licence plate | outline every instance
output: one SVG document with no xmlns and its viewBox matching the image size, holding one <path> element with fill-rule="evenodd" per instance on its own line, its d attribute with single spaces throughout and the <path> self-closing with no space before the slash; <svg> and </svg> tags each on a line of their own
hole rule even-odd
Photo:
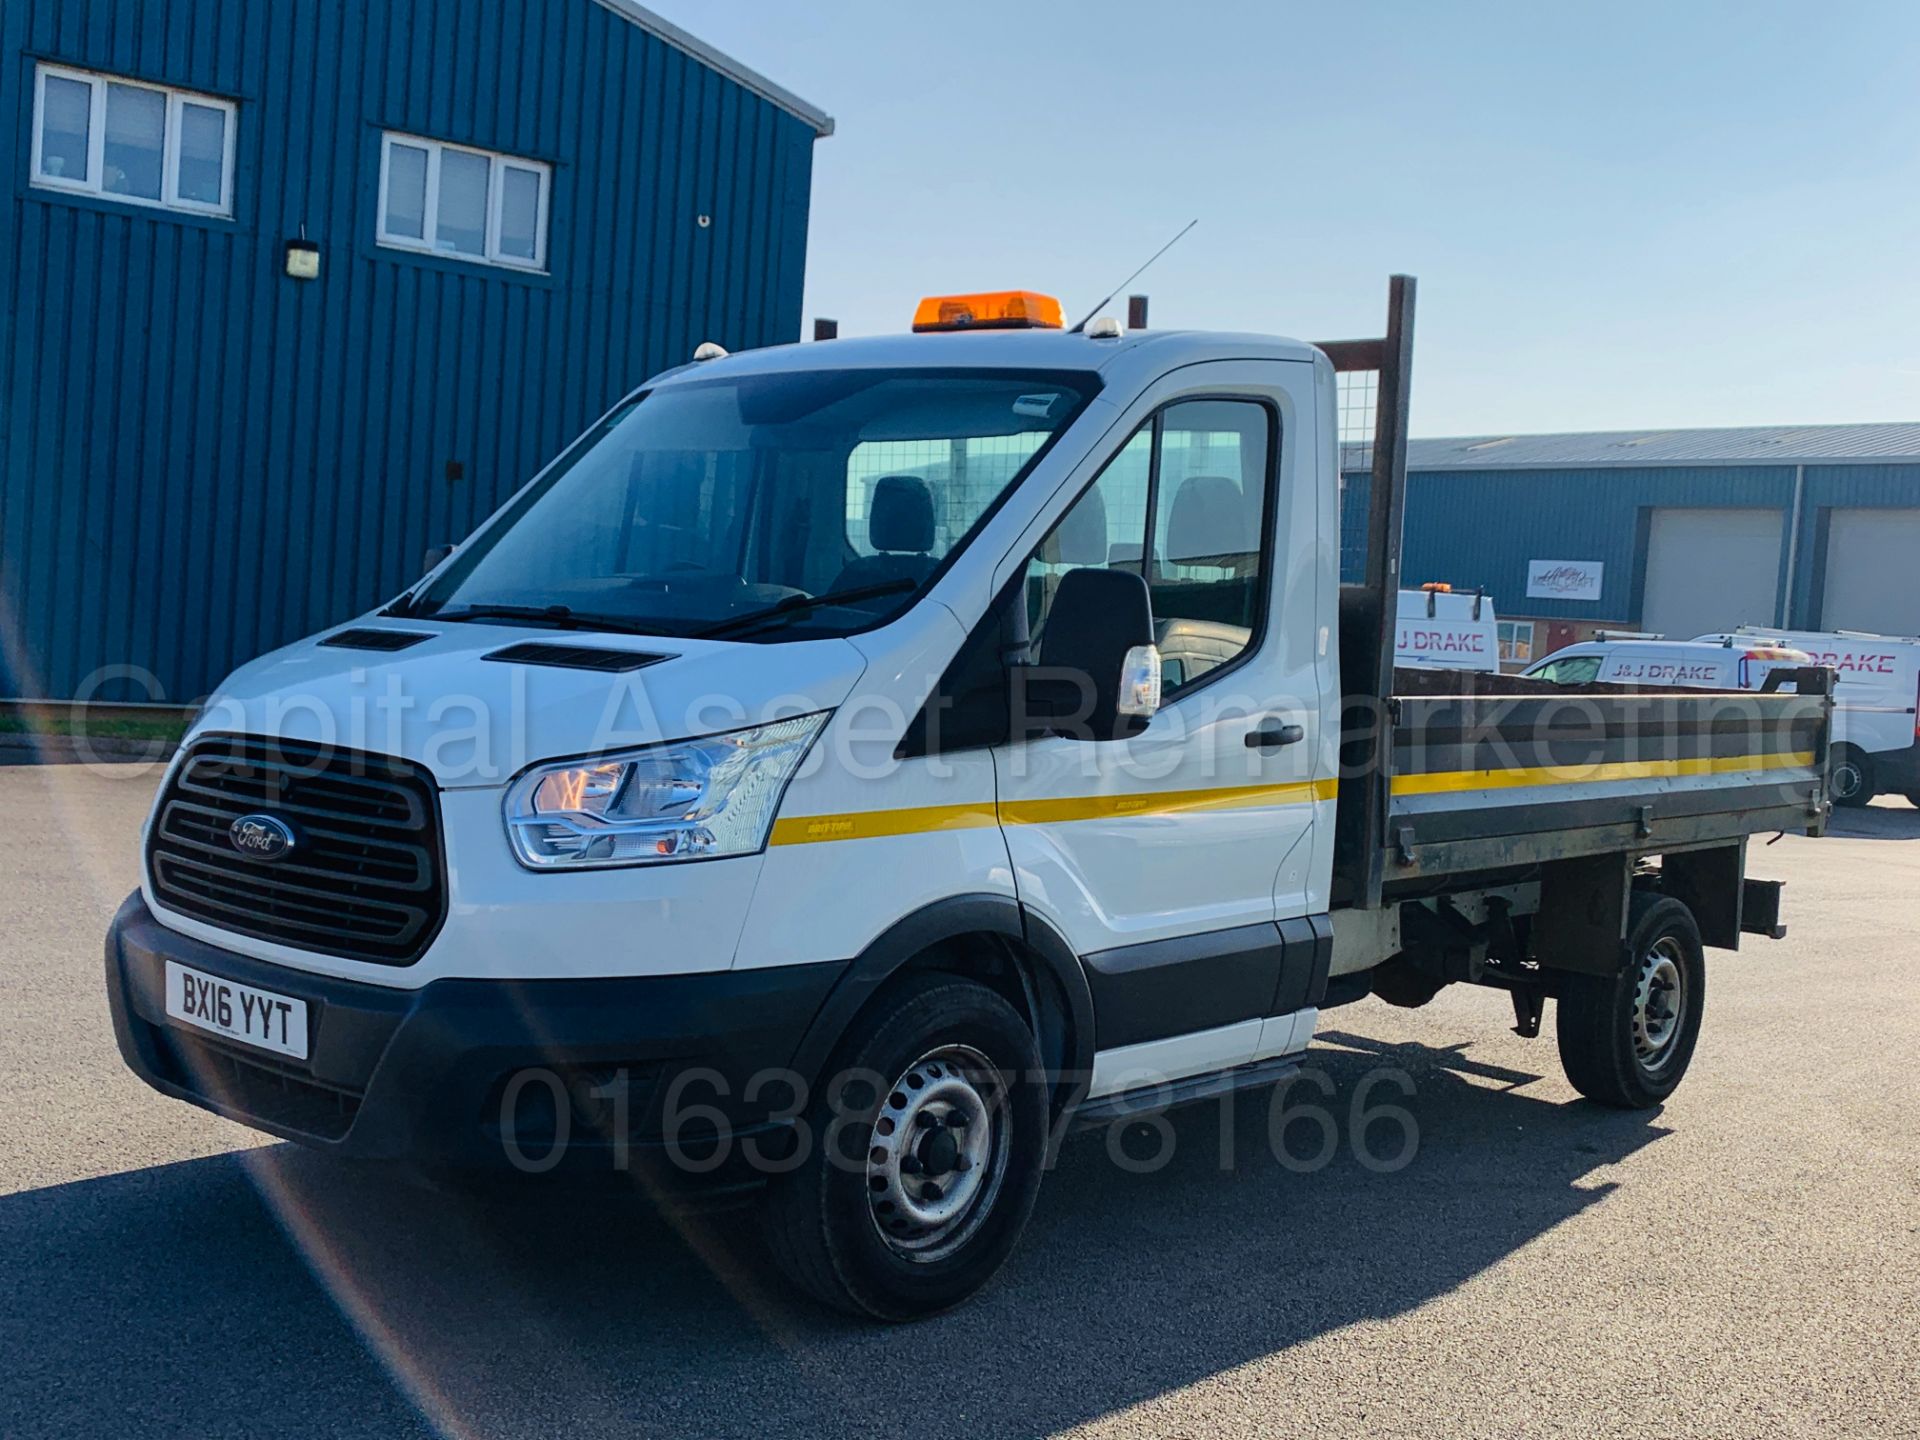
<svg viewBox="0 0 1920 1440">
<path fill-rule="evenodd" d="M 166 997 L 165 1010 L 168 1017 L 235 1041 L 302 1060 L 308 1056 L 307 1002 L 250 987 L 169 961 L 165 965 Z"/>
</svg>

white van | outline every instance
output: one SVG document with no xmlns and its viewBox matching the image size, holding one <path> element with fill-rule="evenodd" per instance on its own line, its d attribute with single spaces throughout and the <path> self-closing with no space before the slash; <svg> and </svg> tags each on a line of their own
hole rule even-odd
<svg viewBox="0 0 1920 1440">
<path fill-rule="evenodd" d="M 1785 645 L 1808 653 L 1813 663 L 1832 667 L 1836 673 L 1832 794 L 1836 804 L 1863 805 L 1880 793 L 1898 793 L 1920 807 L 1920 656 L 1920 638 L 1896 638 L 1858 632 L 1811 632 L 1744 627 L 1732 633 L 1698 637 L 1703 641 Z"/>
<path fill-rule="evenodd" d="M 1649 637 L 1625 639 L 1601 638 L 1564 647 L 1525 670 L 1524 676 L 1562 684 L 1598 683 L 1689 687 L 1716 690 L 1758 690 L 1772 670 L 1815 663 L 1806 654 L 1788 646 L 1722 638 L 1680 641 Z"/>
<path fill-rule="evenodd" d="M 1446 585 L 1429 585 L 1399 592 L 1395 652 L 1396 665 L 1496 673 L 1500 670 L 1497 622 L 1493 602 L 1480 593 L 1455 592 Z"/>
</svg>

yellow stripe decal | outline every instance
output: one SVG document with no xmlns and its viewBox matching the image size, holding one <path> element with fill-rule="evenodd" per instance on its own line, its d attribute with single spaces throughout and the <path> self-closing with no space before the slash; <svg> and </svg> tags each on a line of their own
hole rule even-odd
<svg viewBox="0 0 1920 1440">
<path fill-rule="evenodd" d="M 783 818 L 776 820 L 769 843 L 781 845 L 873 838 L 987 827 L 998 823 L 992 803 L 982 803 Z"/>
<path fill-rule="evenodd" d="M 1193 790 L 1011 801 L 999 806 L 1003 824 L 1043 824 L 1178 814 L 1305 803 L 1334 798 L 1337 782 L 1329 780 L 1243 787 L 1219 787 Z"/>
<path fill-rule="evenodd" d="M 1392 782 L 1392 794 L 1400 796 L 1583 783 L 1764 771 L 1785 768 L 1809 768 L 1813 763 L 1812 752 L 1791 752 L 1770 754 L 1622 762 L 1396 775 Z"/>
<path fill-rule="evenodd" d="M 1334 800 L 1338 783 L 1330 778 L 1310 782 L 1114 795 L 1016 800 L 996 808 L 991 803 L 922 807 L 777 819 L 770 840 L 775 846 L 921 834 L 990 827 L 998 823 L 1024 825 L 1174 815 Z M 1747 772 L 1812 766 L 1811 752 L 1785 753 L 1398 775 L 1391 784 L 1395 796 Z"/>
<path fill-rule="evenodd" d="M 992 804 L 925 807 L 777 819 L 772 831 L 771 844 L 783 845 L 884 837 L 986 827 L 996 824 L 1040 824 L 1179 814 L 1274 805 L 1292 805 L 1334 799 L 1338 782 L 1329 779 L 1289 784 L 1018 801 L 1000 807 L 998 814 Z"/>
</svg>

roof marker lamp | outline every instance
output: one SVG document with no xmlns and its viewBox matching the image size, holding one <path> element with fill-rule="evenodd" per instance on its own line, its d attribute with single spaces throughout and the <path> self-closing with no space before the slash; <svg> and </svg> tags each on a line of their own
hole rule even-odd
<svg viewBox="0 0 1920 1440">
<path fill-rule="evenodd" d="M 758 853 L 765 845 L 784 790 L 826 722 L 826 711 L 743 730 L 537 767 L 523 774 L 508 790 L 506 826 L 517 860 L 528 869 L 551 870 L 643 865 Z"/>
<path fill-rule="evenodd" d="M 1004 291 L 964 295 L 928 297 L 919 301 L 912 326 L 915 333 L 989 329 L 1063 329 L 1063 313 L 1059 299 L 1032 291 Z"/>
</svg>

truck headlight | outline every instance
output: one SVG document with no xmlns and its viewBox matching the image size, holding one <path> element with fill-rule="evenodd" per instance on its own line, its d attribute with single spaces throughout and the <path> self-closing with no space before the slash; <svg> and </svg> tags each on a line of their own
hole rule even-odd
<svg viewBox="0 0 1920 1440">
<path fill-rule="evenodd" d="M 535 767 L 512 784 L 506 800 L 507 830 L 518 860 L 531 869 L 554 869 L 646 864 L 754 853 L 764 847 L 784 789 L 828 717 L 823 712 L 738 731 Z"/>
</svg>

